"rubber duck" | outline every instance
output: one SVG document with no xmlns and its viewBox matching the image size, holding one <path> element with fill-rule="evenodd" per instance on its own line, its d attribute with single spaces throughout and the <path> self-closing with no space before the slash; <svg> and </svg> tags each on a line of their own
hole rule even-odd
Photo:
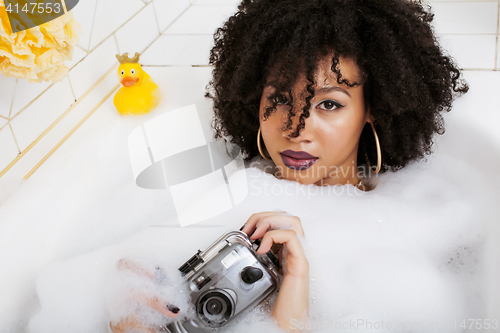
<svg viewBox="0 0 500 333">
<path fill-rule="evenodd" d="M 123 86 L 117 92 L 114 97 L 113 102 L 118 112 L 124 115 L 140 115 L 145 114 L 157 106 L 160 96 L 158 87 L 152 80 L 148 74 L 144 71 L 139 63 L 139 53 L 135 53 L 134 58 L 129 58 L 128 53 L 121 55 L 115 55 L 120 63 L 118 70 L 118 74 L 120 82 Z"/>
</svg>

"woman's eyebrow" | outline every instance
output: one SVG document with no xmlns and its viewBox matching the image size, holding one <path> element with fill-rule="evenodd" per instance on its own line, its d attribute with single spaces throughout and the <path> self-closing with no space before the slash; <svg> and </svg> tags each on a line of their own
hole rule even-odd
<svg viewBox="0 0 500 333">
<path fill-rule="evenodd" d="M 351 97 L 351 96 L 348 91 L 339 87 L 326 86 L 316 89 L 315 90 L 315 94 L 325 94 L 334 91 L 339 91 L 344 93 Z"/>
</svg>

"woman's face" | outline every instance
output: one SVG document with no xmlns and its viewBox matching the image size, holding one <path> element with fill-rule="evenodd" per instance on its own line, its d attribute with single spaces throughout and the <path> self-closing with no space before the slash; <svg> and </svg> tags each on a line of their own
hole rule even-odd
<svg viewBox="0 0 500 333">
<path fill-rule="evenodd" d="M 332 61 L 330 55 L 320 61 L 315 80 L 314 90 L 315 94 L 311 101 L 310 116 L 305 119 L 305 126 L 298 137 L 289 137 L 296 129 L 300 115 L 305 105 L 305 99 L 309 94 L 306 89 L 307 81 L 304 72 L 292 88 L 293 104 L 296 113 L 293 118 L 292 130 L 283 131 L 288 117 L 289 106 L 282 103 L 277 105 L 276 111 L 271 114 L 265 121 L 263 117 L 266 107 L 272 106 L 271 96 L 275 89 L 271 85 L 272 79 L 268 80 L 263 91 L 260 104 L 260 123 L 262 136 L 265 147 L 278 169 L 277 177 L 297 181 L 303 184 L 330 185 L 337 184 L 341 185 L 349 183 L 354 184 L 358 181 L 357 156 L 360 135 L 367 121 L 371 121 L 365 108 L 362 85 L 352 87 L 337 84 L 336 76 L 331 70 Z M 360 82 L 359 68 L 351 59 L 340 58 L 339 68 L 343 77 L 351 82 Z M 283 96 L 289 101 L 289 96 Z"/>
</svg>

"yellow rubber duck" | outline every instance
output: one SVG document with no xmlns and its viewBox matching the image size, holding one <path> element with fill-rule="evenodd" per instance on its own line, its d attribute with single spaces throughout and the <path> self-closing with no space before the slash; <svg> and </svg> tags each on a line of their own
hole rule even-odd
<svg viewBox="0 0 500 333">
<path fill-rule="evenodd" d="M 145 114 L 157 106 L 160 98 L 160 93 L 157 85 L 153 82 L 148 74 L 144 71 L 139 63 L 139 52 L 133 58 L 129 58 L 127 52 L 121 56 L 117 54 L 116 56 L 121 65 L 118 67 L 118 74 L 120 82 L 123 86 L 117 92 L 114 97 L 113 102 L 118 112 L 124 115 L 140 115 Z"/>
</svg>

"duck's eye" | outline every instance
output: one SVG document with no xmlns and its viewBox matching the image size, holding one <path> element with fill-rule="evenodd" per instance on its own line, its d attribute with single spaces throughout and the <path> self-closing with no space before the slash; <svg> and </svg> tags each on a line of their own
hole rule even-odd
<svg viewBox="0 0 500 333">
<path fill-rule="evenodd" d="M 123 70 L 121 70 L 121 75 L 124 75 L 125 73 L 125 71 Z"/>
<path fill-rule="evenodd" d="M 131 74 L 135 74 L 135 70 L 133 69 L 131 69 Z"/>
</svg>

